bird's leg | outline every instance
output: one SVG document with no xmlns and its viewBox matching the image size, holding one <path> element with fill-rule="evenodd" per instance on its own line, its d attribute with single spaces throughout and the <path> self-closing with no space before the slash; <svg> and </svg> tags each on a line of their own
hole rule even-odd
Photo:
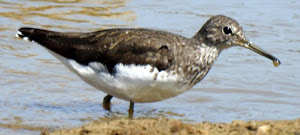
<svg viewBox="0 0 300 135">
<path fill-rule="evenodd" d="M 135 102 L 131 101 L 130 102 L 129 111 L 128 109 L 129 116 L 128 116 L 131 120 L 133 118 L 134 108 L 134 103 Z"/>
<path fill-rule="evenodd" d="M 111 109 L 111 102 L 110 102 L 113 96 L 112 96 L 108 94 L 108 95 L 104 97 L 103 102 L 103 108 L 106 110 L 110 111 Z"/>
</svg>

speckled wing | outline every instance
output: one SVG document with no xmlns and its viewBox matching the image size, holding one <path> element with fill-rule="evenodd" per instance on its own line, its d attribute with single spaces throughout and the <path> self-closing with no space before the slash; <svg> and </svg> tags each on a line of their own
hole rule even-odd
<svg viewBox="0 0 300 135">
<path fill-rule="evenodd" d="M 179 40 L 185 40 L 185 38 L 178 35 L 165 32 L 146 29 L 111 29 L 88 33 L 63 33 L 31 28 L 20 28 L 19 31 L 23 34 L 20 36 L 26 37 L 30 40 L 34 41 L 51 50 L 69 59 L 76 60 L 78 63 L 86 65 L 91 62 L 102 62 L 112 74 L 115 65 L 119 63 L 145 65 L 149 64 L 158 68 L 158 70 L 166 70 L 174 61 L 175 46 L 180 43 Z"/>
</svg>

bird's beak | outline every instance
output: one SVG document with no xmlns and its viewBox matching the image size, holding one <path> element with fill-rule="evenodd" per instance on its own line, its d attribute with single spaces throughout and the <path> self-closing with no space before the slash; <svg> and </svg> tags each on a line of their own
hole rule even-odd
<svg viewBox="0 0 300 135">
<path fill-rule="evenodd" d="M 273 65 L 277 67 L 278 66 L 282 63 L 278 60 L 278 59 L 267 52 L 263 50 L 257 46 L 255 45 L 251 42 L 245 38 L 243 39 L 237 42 L 239 43 L 236 43 L 240 46 L 247 48 L 257 53 L 270 59 L 273 61 Z"/>
</svg>

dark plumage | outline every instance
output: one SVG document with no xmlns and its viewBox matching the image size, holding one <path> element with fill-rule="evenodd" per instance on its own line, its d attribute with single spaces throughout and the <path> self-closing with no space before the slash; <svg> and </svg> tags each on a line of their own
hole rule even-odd
<svg viewBox="0 0 300 135">
<path fill-rule="evenodd" d="M 174 44 L 182 44 L 183 42 L 187 42 L 187 39 L 179 35 L 161 31 L 155 31 L 147 29 L 112 29 L 88 33 L 62 33 L 39 29 L 31 28 L 20 28 L 19 31 L 26 37 L 67 58 L 76 60 L 78 63 L 86 65 L 91 62 L 100 62 L 107 66 L 108 69 L 111 73 L 116 63 L 131 64 L 150 64 L 158 68 L 158 70 L 166 70 L 173 63 L 174 53 L 180 53 L 180 51 L 174 50 Z"/>
</svg>

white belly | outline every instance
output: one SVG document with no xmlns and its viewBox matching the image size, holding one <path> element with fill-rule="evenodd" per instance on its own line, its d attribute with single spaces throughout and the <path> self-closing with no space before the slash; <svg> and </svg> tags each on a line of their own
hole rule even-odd
<svg viewBox="0 0 300 135">
<path fill-rule="evenodd" d="M 136 102 L 153 102 L 162 100 L 176 96 L 190 89 L 192 86 L 183 85 L 183 81 L 180 76 L 163 71 L 158 71 L 158 69 L 153 67 L 149 65 L 142 66 L 117 64 L 115 67 L 114 73 L 112 76 L 105 67 L 100 63 L 96 62 L 92 62 L 87 65 L 82 65 L 76 62 L 75 60 L 67 59 L 49 50 L 47 50 L 62 62 L 66 66 L 72 71 L 78 75 L 84 81 L 98 89 L 115 97 L 126 100 Z"/>
</svg>

